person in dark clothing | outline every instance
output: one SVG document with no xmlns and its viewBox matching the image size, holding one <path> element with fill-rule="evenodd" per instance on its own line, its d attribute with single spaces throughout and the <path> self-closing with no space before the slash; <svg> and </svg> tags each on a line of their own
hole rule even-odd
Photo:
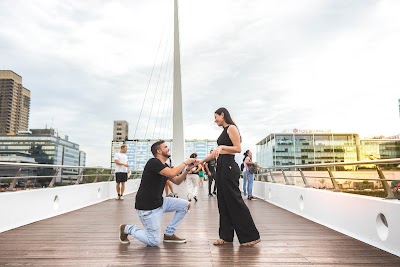
<svg viewBox="0 0 400 267">
<path fill-rule="evenodd" d="M 217 125 L 223 127 L 223 131 L 217 141 L 218 147 L 208 156 L 200 161 L 200 163 L 206 162 L 213 158 L 217 159 L 216 177 L 218 193 L 217 195 L 220 218 L 219 235 L 220 239 L 216 240 L 213 245 L 222 245 L 233 242 L 235 231 L 238 239 L 242 246 L 253 246 L 261 241 L 259 233 L 255 225 L 249 210 L 242 198 L 239 188 L 240 169 L 238 165 L 235 161 L 235 154 L 241 152 L 241 137 L 238 129 L 226 108 L 219 108 L 214 115 Z"/>
<path fill-rule="evenodd" d="M 213 194 L 216 195 L 216 189 L 217 189 L 215 177 L 216 161 L 215 159 L 212 159 L 205 163 L 206 174 L 207 172 L 208 178 L 208 188 L 209 196 L 213 196 Z M 214 187 L 213 191 L 211 191 L 212 183 L 214 180 Z M 211 149 L 210 154 L 214 152 Z"/>
<path fill-rule="evenodd" d="M 146 164 L 143 172 L 141 182 L 136 197 L 135 208 L 139 216 L 144 227 L 144 230 L 140 229 L 134 225 L 121 224 L 119 228 L 119 239 L 122 244 L 129 244 L 128 234 L 149 246 L 158 246 L 161 241 L 161 223 L 162 217 L 165 212 L 176 212 L 166 230 L 164 236 L 164 242 L 182 243 L 186 243 L 186 239 L 177 237 L 175 234 L 176 229 L 186 214 L 190 206 L 189 202 L 183 199 L 176 198 L 162 197 L 163 192 L 167 179 L 176 184 L 180 184 L 186 177 L 187 171 L 196 166 L 198 162 L 193 158 L 188 159 L 177 166 L 172 168 L 165 164 L 170 155 L 169 149 L 162 139 L 152 145 L 151 150 L 154 157 L 149 160 Z"/>
</svg>

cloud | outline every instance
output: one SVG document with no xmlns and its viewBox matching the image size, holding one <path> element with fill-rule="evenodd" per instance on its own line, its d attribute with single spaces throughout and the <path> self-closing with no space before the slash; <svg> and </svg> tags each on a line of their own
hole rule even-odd
<svg viewBox="0 0 400 267">
<path fill-rule="evenodd" d="M 400 132 L 397 101 L 400 79 L 396 72 L 400 56 L 399 18 L 400 4 L 395 1 L 283 1 L 206 0 L 202 1 L 180 1 L 180 22 L 183 105 L 186 139 L 216 139 L 221 131 L 214 123 L 213 112 L 222 105 L 229 109 L 243 136 L 243 147 L 255 150 L 254 144 L 273 132 L 296 128 L 327 129 L 334 131 L 358 132 L 362 135 L 377 134 L 392 135 Z M 0 2 L 0 18 L 2 22 L 0 33 L 0 67 L 13 70 L 22 76 L 24 86 L 31 90 L 32 98 L 30 128 L 53 126 L 69 136 L 71 141 L 78 143 L 87 154 L 87 164 L 109 166 L 113 120 L 127 120 L 130 124 L 130 138 L 136 132 L 135 138 L 159 136 L 165 138 L 172 138 L 171 74 L 172 70 L 172 1 L 149 0 L 145 1 L 41 1 L 36 3 L 19 0 L 8 0 Z"/>
</svg>

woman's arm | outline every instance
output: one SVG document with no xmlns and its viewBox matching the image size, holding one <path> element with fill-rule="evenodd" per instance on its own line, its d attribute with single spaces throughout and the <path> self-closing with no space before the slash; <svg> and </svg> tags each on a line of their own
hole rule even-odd
<svg viewBox="0 0 400 267">
<path fill-rule="evenodd" d="M 240 135 L 237 127 L 233 125 L 233 127 L 229 127 L 227 131 L 228 134 L 230 139 L 231 139 L 233 146 L 225 146 L 223 145 L 216 148 L 213 153 L 215 157 L 218 157 L 220 153 L 221 154 L 231 154 L 240 153 L 241 151 Z"/>
<path fill-rule="evenodd" d="M 214 154 L 212 153 L 210 153 L 207 157 L 199 161 L 199 164 L 203 164 L 202 163 L 210 161 L 210 160 L 215 158 Z"/>
<path fill-rule="evenodd" d="M 193 167 L 196 161 L 195 159 L 191 158 L 186 160 L 177 166 L 173 168 L 164 168 L 160 173 L 160 174 L 169 178 L 175 177 L 181 173 L 185 168 L 191 166 Z"/>
</svg>

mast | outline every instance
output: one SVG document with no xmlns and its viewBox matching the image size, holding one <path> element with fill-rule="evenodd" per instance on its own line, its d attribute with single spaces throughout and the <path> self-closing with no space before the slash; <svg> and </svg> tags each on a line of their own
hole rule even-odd
<svg viewBox="0 0 400 267">
<path fill-rule="evenodd" d="M 180 51 L 179 29 L 178 8 L 178 0 L 174 0 L 174 50 L 173 85 L 173 149 L 173 154 L 172 156 L 176 165 L 178 165 L 185 159 L 184 150 L 185 141 L 184 136 L 183 120 L 182 101 L 181 78 Z"/>
</svg>

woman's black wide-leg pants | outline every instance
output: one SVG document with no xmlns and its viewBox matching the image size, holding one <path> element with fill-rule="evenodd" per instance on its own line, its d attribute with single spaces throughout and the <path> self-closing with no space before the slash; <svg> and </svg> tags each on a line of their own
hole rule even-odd
<svg viewBox="0 0 400 267">
<path fill-rule="evenodd" d="M 220 221 L 219 234 L 220 238 L 231 243 L 234 237 L 234 232 L 235 232 L 241 244 L 256 240 L 260 238 L 259 233 L 255 225 L 249 210 L 242 198 L 239 188 L 240 169 L 234 158 L 234 155 L 219 155 L 217 162 L 217 166 L 216 177 L 218 193 L 217 192 L 218 205 L 220 216 Z"/>
</svg>

